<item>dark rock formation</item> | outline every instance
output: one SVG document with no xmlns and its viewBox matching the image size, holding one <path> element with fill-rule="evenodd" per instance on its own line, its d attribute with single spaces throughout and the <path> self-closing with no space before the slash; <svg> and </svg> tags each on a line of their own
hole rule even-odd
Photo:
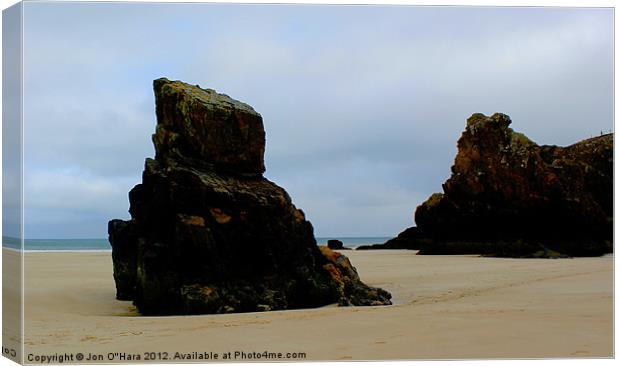
<svg viewBox="0 0 620 366">
<path fill-rule="evenodd" d="M 512 120 L 506 115 L 497 113 L 490 117 L 475 113 L 467 121 L 467 127 L 458 142 L 458 151 L 452 170 L 452 175 L 443 185 L 443 193 L 436 193 L 416 209 L 415 216 L 417 231 L 408 245 L 421 248 L 420 254 L 481 254 L 516 257 L 598 256 L 612 251 L 613 223 L 613 135 L 609 134 L 585 140 L 567 147 L 540 146 L 508 127 Z"/>
<path fill-rule="evenodd" d="M 344 246 L 343 242 L 339 240 L 332 239 L 327 241 L 327 246 L 329 249 L 336 250 L 342 249 Z"/>
<path fill-rule="evenodd" d="M 132 300 L 142 314 L 191 314 L 240 312 L 315 307 L 337 302 L 342 305 L 389 305 L 390 294 L 382 290 L 369 287 L 362 283 L 346 257 L 317 247 L 312 226 L 283 189 L 263 177 L 264 167 L 263 158 L 265 139 L 262 117 L 249 106 L 212 90 L 159 78 L 154 83 L 158 124 L 153 139 L 157 158 L 146 160 L 142 181 L 129 192 L 131 221 L 112 220 L 109 224 L 109 238 L 113 249 L 114 275 L 119 299 Z"/>
<path fill-rule="evenodd" d="M 136 279 L 137 249 L 137 234 L 135 231 L 135 226 L 130 222 L 116 219 L 118 220 L 111 220 L 108 225 L 109 240 L 113 247 L 112 257 L 113 259 L 113 273 L 117 289 L 116 299 L 120 300 L 133 300 Z"/>
<path fill-rule="evenodd" d="M 327 264 L 323 265 L 323 268 L 328 271 L 332 279 L 337 285 L 337 292 L 339 295 L 338 304 L 342 306 L 347 306 L 351 305 L 358 306 L 364 306 L 385 305 L 387 301 L 391 298 L 391 294 L 384 290 L 379 288 L 370 288 L 361 282 L 356 269 L 352 265 L 347 257 L 340 253 L 333 251 L 325 246 L 320 246 L 320 251 L 327 260 Z"/>
<path fill-rule="evenodd" d="M 334 239 L 332 239 L 327 241 L 327 246 L 329 249 L 336 250 L 349 250 L 352 248 L 344 247 L 344 243 L 342 241 Z"/>
<path fill-rule="evenodd" d="M 421 248 L 421 246 L 428 242 L 428 239 L 421 235 L 419 229 L 416 227 L 410 227 L 401 232 L 397 237 L 390 239 L 384 243 L 380 244 L 363 245 L 356 248 L 356 250 L 386 249 L 404 249 L 417 250 Z"/>
</svg>

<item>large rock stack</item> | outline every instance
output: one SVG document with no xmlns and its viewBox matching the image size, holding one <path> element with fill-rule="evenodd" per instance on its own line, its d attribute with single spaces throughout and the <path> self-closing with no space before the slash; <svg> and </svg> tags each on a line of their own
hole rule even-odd
<svg viewBox="0 0 620 366">
<path fill-rule="evenodd" d="M 613 233 L 613 135 L 609 134 L 585 140 L 567 147 L 537 145 L 525 136 L 510 129 L 511 120 L 507 115 L 497 113 L 489 117 L 476 113 L 467 120 L 467 126 L 458 142 L 458 151 L 452 170 L 452 175 L 443 185 L 443 193 L 434 194 L 415 210 L 416 228 L 402 232 L 400 243 L 414 249 L 421 249 L 419 254 L 465 254 L 474 253 L 500 256 L 525 257 L 593 256 L 611 252 Z"/>
<path fill-rule="evenodd" d="M 109 224 L 109 236 L 113 250 L 114 272 L 118 299 L 132 300 L 142 314 L 195 314 L 258 311 L 312 307 L 335 303 L 342 305 L 389 305 L 390 294 L 381 289 L 369 287 L 362 283 L 347 258 L 317 245 L 311 224 L 306 220 L 303 212 L 295 207 L 286 191 L 263 177 L 265 136 L 262 118 L 252 107 L 212 90 L 165 79 L 154 81 L 158 125 L 153 137 L 156 153 L 155 159 L 147 159 L 142 182 L 129 191 L 131 221 L 112 220 Z"/>
</svg>

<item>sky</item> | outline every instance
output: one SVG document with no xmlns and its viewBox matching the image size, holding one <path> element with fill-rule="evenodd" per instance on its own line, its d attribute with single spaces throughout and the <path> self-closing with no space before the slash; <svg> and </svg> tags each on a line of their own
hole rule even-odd
<svg viewBox="0 0 620 366">
<path fill-rule="evenodd" d="M 470 114 L 502 112 L 512 116 L 512 127 L 540 144 L 567 145 L 613 128 L 613 12 L 609 9 L 371 6 L 98 3 L 31 3 L 24 4 L 24 181 L 26 238 L 106 238 L 108 219 L 129 219 L 127 192 L 140 181 L 145 158 L 155 156 L 150 137 L 156 126 L 152 80 L 165 77 L 211 88 L 249 104 L 263 116 L 266 133 L 266 177 L 285 188 L 313 225 L 317 236 L 392 236 L 413 224 L 413 212 L 432 192 L 441 192 L 441 184 L 449 177 L 458 139 Z"/>
</svg>

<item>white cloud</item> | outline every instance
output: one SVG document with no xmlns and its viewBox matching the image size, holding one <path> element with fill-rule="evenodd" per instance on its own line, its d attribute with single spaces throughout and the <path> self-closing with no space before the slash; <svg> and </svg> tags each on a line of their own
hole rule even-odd
<svg viewBox="0 0 620 366">
<path fill-rule="evenodd" d="M 28 4 L 26 65 L 27 173 L 31 178 L 26 190 L 32 222 L 44 222 L 56 207 L 55 223 L 41 224 L 40 235 L 73 235 L 79 221 L 83 235 L 104 236 L 106 219 L 125 215 L 128 191 L 139 179 L 145 157 L 154 155 L 150 140 L 155 120 L 151 81 L 161 75 L 216 89 L 250 104 L 263 115 L 267 132 L 267 176 L 283 186 L 313 222 L 318 235 L 390 235 L 410 224 L 412 211 L 447 178 L 456 151 L 455 144 L 470 113 L 503 111 L 513 117 L 513 127 L 540 143 L 568 144 L 612 127 L 612 39 L 613 13 L 609 9 L 408 7 L 237 6 L 124 4 Z"/>
</svg>

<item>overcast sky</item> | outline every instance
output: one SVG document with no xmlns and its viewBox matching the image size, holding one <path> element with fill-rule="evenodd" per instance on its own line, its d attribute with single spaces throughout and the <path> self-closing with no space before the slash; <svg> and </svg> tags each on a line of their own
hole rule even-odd
<svg viewBox="0 0 620 366">
<path fill-rule="evenodd" d="M 456 142 L 464 128 L 466 118 L 474 112 L 510 114 L 514 128 L 540 144 L 566 145 L 612 129 L 613 14 L 611 9 L 524 8 L 236 5 L 211 4 L 25 3 L 24 32 L 26 238 L 104 238 L 110 218 L 129 218 L 127 192 L 140 181 L 145 158 L 155 155 L 150 138 L 156 125 L 152 80 L 163 76 L 211 88 L 252 105 L 263 117 L 267 136 L 265 176 L 285 188 L 314 225 L 316 236 L 391 236 L 412 225 L 413 210 L 447 180 L 456 151 Z"/>
</svg>

